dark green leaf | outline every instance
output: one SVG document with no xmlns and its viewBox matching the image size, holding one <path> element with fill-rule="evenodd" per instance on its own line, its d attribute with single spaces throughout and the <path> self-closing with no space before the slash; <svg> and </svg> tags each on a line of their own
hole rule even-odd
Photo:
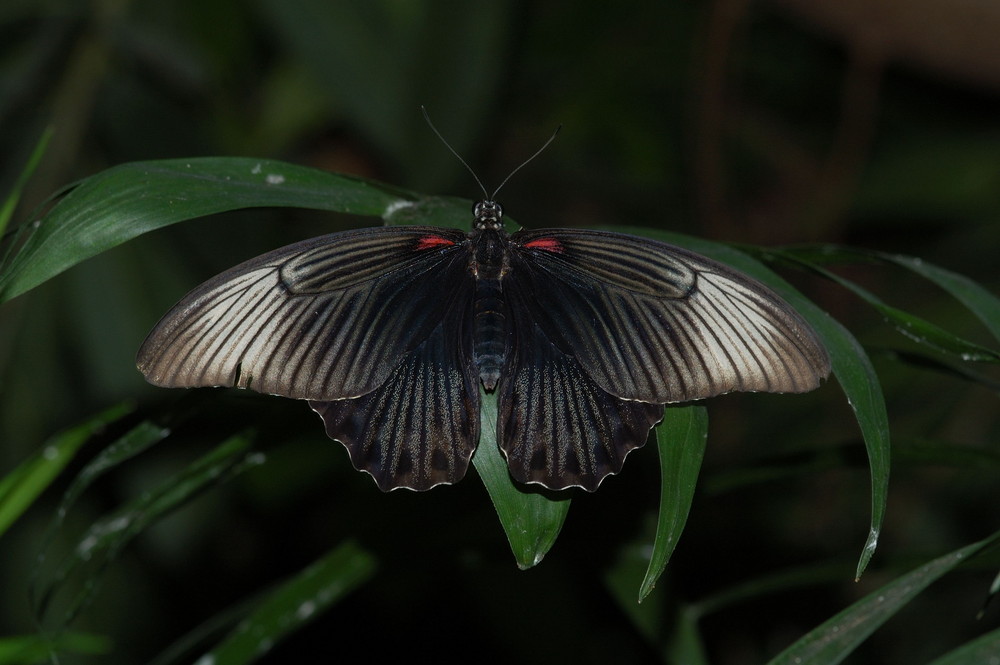
<svg viewBox="0 0 1000 665">
<path fill-rule="evenodd" d="M 888 493 L 889 463 L 890 450 L 888 420 L 884 399 L 878 378 L 864 350 L 851 333 L 761 263 L 742 252 L 731 247 L 683 235 L 647 232 L 647 235 L 697 251 L 740 269 L 771 287 L 791 304 L 813 327 L 823 341 L 831 358 L 833 371 L 846 395 L 860 426 L 868 454 L 872 481 L 872 516 L 870 530 L 857 567 L 857 577 L 863 572 L 876 548 L 884 517 Z"/>
<path fill-rule="evenodd" d="M 143 452 L 169 435 L 169 431 L 145 420 L 113 443 L 103 449 L 81 470 L 65 493 L 57 511 L 57 520 L 55 524 L 58 525 L 80 495 L 107 471 Z"/>
<path fill-rule="evenodd" d="M 693 499 L 707 440 L 708 420 L 706 408 L 702 406 L 667 407 L 663 421 L 656 428 L 656 433 L 661 472 L 661 493 L 656 534 L 648 567 L 639 591 L 640 602 L 650 593 L 669 560 L 684 528 Z"/>
<path fill-rule="evenodd" d="M 232 437 L 159 486 L 144 493 L 112 513 L 94 522 L 71 551 L 52 573 L 44 569 L 45 557 L 41 557 L 34 572 L 30 591 L 36 615 L 40 623 L 44 619 L 55 594 L 64 592 L 71 595 L 64 614 L 54 626 L 57 631 L 69 625 L 74 619 L 93 599 L 102 573 L 132 539 L 169 512 L 183 505 L 206 488 L 222 482 L 263 461 L 260 455 L 248 454 L 250 437 L 244 434 Z M 75 588 L 74 580 L 79 577 L 79 588 Z"/>
<path fill-rule="evenodd" d="M 1000 628 L 997 628 L 932 661 L 929 665 L 995 665 L 1000 662 Z"/>
<path fill-rule="evenodd" d="M 18 176 L 11 191 L 0 207 L 0 237 L 2 237 L 16 208 L 25 185 L 37 167 L 45 151 L 53 132 L 51 126 L 43 132 L 29 158 L 27 163 Z"/>
<path fill-rule="evenodd" d="M 69 652 L 92 655 L 100 655 L 110 653 L 112 644 L 108 637 L 84 633 L 69 632 L 56 636 L 30 635 L 0 638 L 0 665 L 30 665 L 46 662 L 59 662 L 53 659 L 53 655 L 62 652 Z"/>
<path fill-rule="evenodd" d="M 806 264 L 812 267 L 818 263 L 888 263 L 905 268 L 924 277 L 954 297 L 983 322 L 995 338 L 1000 339 L 1000 298 L 969 278 L 937 266 L 915 257 L 833 245 L 818 245 L 765 251 L 773 256 Z"/>
<path fill-rule="evenodd" d="M 130 412 L 131 408 L 125 405 L 118 405 L 107 410 L 87 422 L 56 435 L 47 441 L 37 453 L 0 480 L 0 536 L 20 516 L 51 483 L 73 458 L 81 446 L 96 432 Z"/>
<path fill-rule="evenodd" d="M 945 290 L 962 303 L 985 324 L 995 338 L 1000 340 L 1000 299 L 972 280 L 964 276 L 923 261 L 917 258 L 900 255 L 878 254 L 885 260 L 907 268 L 925 277 Z"/>
<path fill-rule="evenodd" d="M 557 495 L 547 491 L 523 488 L 515 484 L 508 471 L 506 462 L 500 452 L 496 439 L 496 422 L 497 416 L 496 395 L 481 391 L 482 412 L 480 441 L 472 460 L 477 471 L 486 487 L 507 536 L 519 568 L 526 569 L 537 565 L 553 545 L 561 529 L 570 505 L 569 491 Z"/>
<path fill-rule="evenodd" d="M 220 212 L 255 207 L 282 206 L 319 209 L 353 214 L 389 217 L 414 203 L 416 196 L 390 186 L 277 161 L 246 158 L 199 158 L 130 163 L 109 169 L 83 180 L 70 190 L 43 219 L 36 221 L 23 247 L 4 268 L 0 280 L 0 302 L 11 299 L 84 260 L 149 231 L 181 221 Z"/>
<path fill-rule="evenodd" d="M 984 552 L 1000 543 L 1000 531 L 988 538 L 940 557 L 900 577 L 847 608 L 808 633 L 770 662 L 770 665 L 829 665 L 841 662 L 862 642 L 887 620 L 891 618 L 907 603 L 929 585 L 970 558 Z"/>
<path fill-rule="evenodd" d="M 919 317 L 885 304 L 873 294 L 853 282 L 815 265 L 808 265 L 811 269 L 846 288 L 868 303 L 877 310 L 903 334 L 916 342 L 927 345 L 942 352 L 955 354 L 967 361 L 1000 362 L 1000 353 L 965 340 Z"/>
<path fill-rule="evenodd" d="M 346 595 L 369 579 L 375 570 L 375 562 L 371 555 L 354 543 L 348 542 L 338 547 L 266 595 L 255 607 L 221 643 L 195 662 L 204 665 L 242 665 L 253 662 L 264 655 L 289 634 L 310 622 Z"/>
</svg>

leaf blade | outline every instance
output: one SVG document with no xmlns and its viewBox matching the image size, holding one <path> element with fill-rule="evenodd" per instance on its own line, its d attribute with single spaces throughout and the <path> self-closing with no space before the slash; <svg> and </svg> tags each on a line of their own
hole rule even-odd
<svg viewBox="0 0 1000 665">
<path fill-rule="evenodd" d="M 78 263 L 144 233 L 180 221 L 226 211 L 256 207 L 299 207 L 362 215 L 387 216 L 410 204 L 418 197 L 398 189 L 370 181 L 273 160 L 211 157 L 128 163 L 111 168 L 78 182 L 44 218 L 35 222 L 27 240 L 0 275 L 0 303 L 13 298 Z"/>
<path fill-rule="evenodd" d="M 858 341 L 850 332 L 763 264 L 739 250 L 730 246 L 679 234 L 646 231 L 648 235 L 699 252 L 744 271 L 773 289 L 789 302 L 812 326 L 823 342 L 830 356 L 833 373 L 837 378 L 855 415 L 864 440 L 869 461 L 872 490 L 872 505 L 870 527 L 855 574 L 860 577 L 874 553 L 879 539 L 888 499 L 888 486 L 890 467 L 890 441 L 887 409 L 879 380 L 870 360 Z"/>
<path fill-rule="evenodd" d="M 694 494 L 707 440 L 708 428 L 707 410 L 702 406 L 666 408 L 664 420 L 655 428 L 660 459 L 661 477 L 661 494 L 656 533 L 647 570 L 639 589 L 639 602 L 645 599 L 653 589 L 657 580 L 665 568 L 678 542 L 687 520 Z"/>
<path fill-rule="evenodd" d="M 880 626 L 895 615 L 903 606 L 932 583 L 970 558 L 996 546 L 1000 541 L 1000 531 L 987 538 L 942 556 L 898 578 L 853 604 L 805 635 L 771 661 L 767 665 L 807 665 L 811 663 L 827 665 L 840 662 Z"/>
<path fill-rule="evenodd" d="M 519 568 L 528 569 L 540 563 L 557 538 L 567 515 L 571 500 L 567 492 L 557 498 L 541 490 L 527 490 L 516 485 L 508 472 L 507 467 L 496 440 L 496 424 L 497 414 L 496 393 L 489 394 L 481 390 L 482 418 L 480 440 L 472 461 L 487 490 L 505 532 Z"/>
<path fill-rule="evenodd" d="M 374 558 L 354 542 L 347 542 L 335 548 L 318 560 L 268 593 L 250 613 L 222 642 L 195 661 L 200 664 L 229 665 L 243 665 L 254 661 L 268 652 L 272 647 L 289 634 L 305 625 L 370 578 L 374 573 L 376 566 Z"/>
<path fill-rule="evenodd" d="M 42 492 L 49 486 L 72 459 L 83 444 L 95 433 L 105 426 L 119 419 L 131 411 L 129 406 L 122 404 L 110 408 L 80 425 L 55 435 L 42 446 L 41 450 L 0 480 L 0 536 L 4 533 L 16 519 L 28 509 Z"/>
</svg>

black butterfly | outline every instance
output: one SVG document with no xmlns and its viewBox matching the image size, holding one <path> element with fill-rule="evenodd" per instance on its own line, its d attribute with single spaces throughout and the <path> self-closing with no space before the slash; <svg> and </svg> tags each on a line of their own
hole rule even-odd
<svg viewBox="0 0 1000 665">
<path fill-rule="evenodd" d="M 514 479 L 555 489 L 577 486 L 593 492 L 607 475 L 619 472 L 628 452 L 643 445 L 667 403 L 695 400 L 734 391 L 803 392 L 815 388 L 830 371 L 829 357 L 809 325 L 773 291 L 747 276 L 701 255 L 657 241 L 610 232 L 562 229 L 504 232 L 501 207 L 490 199 L 477 203 L 472 232 L 432 227 L 376 227 L 333 234 L 289 245 L 234 267 L 190 292 L 161 319 L 140 348 L 136 364 L 152 384 L 169 387 L 230 386 L 305 400 L 323 419 L 329 436 L 344 443 L 356 468 L 370 473 L 383 491 L 404 487 L 420 491 L 462 479 L 480 437 L 479 384 L 498 393 L 497 437 Z"/>
</svg>

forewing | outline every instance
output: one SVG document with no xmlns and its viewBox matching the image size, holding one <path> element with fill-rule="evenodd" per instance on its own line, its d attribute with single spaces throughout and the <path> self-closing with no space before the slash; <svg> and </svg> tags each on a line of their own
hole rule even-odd
<svg viewBox="0 0 1000 665">
<path fill-rule="evenodd" d="M 814 389 L 830 370 L 828 355 L 809 325 L 773 291 L 746 275 L 706 257 L 659 241 L 608 232 L 552 229 L 518 232 L 512 235 L 509 281 L 525 292 L 525 307 L 549 340 L 564 354 L 573 356 L 587 376 L 611 395 L 624 399 L 656 403 L 680 402 L 736 391 L 802 392 Z"/>
<path fill-rule="evenodd" d="M 592 379 L 575 358 L 560 351 L 528 314 L 523 302 L 526 294 L 514 284 L 507 292 L 514 328 L 514 344 L 508 355 L 499 393 L 498 438 L 513 477 L 520 482 L 536 483 L 555 490 L 577 486 L 593 492 L 605 477 L 620 471 L 627 453 L 645 444 L 650 428 L 662 418 L 663 405 L 620 399 L 608 393 Z"/>
<path fill-rule="evenodd" d="M 323 418 L 328 436 L 344 443 L 356 468 L 370 473 L 383 491 L 404 487 L 416 490 L 426 490 L 440 484 L 457 482 L 464 476 L 479 437 L 479 391 L 468 351 L 471 347 L 471 283 L 459 292 L 445 318 L 418 347 L 405 355 L 389 377 L 380 387 L 362 397 L 332 401 L 310 401 L 310 405 Z"/>
<path fill-rule="evenodd" d="M 301 399 L 331 400 L 361 396 L 382 385 L 409 352 L 420 346 L 440 323 L 453 296 L 468 285 L 466 234 L 459 231 L 428 227 L 374 227 L 313 238 L 273 251 L 237 266 L 200 285 L 172 308 L 149 334 L 138 353 L 137 365 L 151 383 L 167 387 L 232 386 Z"/>
</svg>

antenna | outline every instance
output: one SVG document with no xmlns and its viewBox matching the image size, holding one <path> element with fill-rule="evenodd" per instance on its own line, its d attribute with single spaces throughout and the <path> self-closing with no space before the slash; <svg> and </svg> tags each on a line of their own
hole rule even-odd
<svg viewBox="0 0 1000 665">
<path fill-rule="evenodd" d="M 497 194 L 500 190 L 511 178 L 515 174 L 545 150 L 548 146 L 556 137 L 561 130 L 562 125 L 559 125 L 547 141 L 533 154 L 525 160 L 511 172 L 494 191 L 490 196 L 475 172 L 451 145 L 447 141 L 434 125 L 425 106 L 421 105 L 420 107 L 426 122 L 441 141 L 448 149 L 472 175 L 487 200 L 494 200 Z"/>
</svg>

